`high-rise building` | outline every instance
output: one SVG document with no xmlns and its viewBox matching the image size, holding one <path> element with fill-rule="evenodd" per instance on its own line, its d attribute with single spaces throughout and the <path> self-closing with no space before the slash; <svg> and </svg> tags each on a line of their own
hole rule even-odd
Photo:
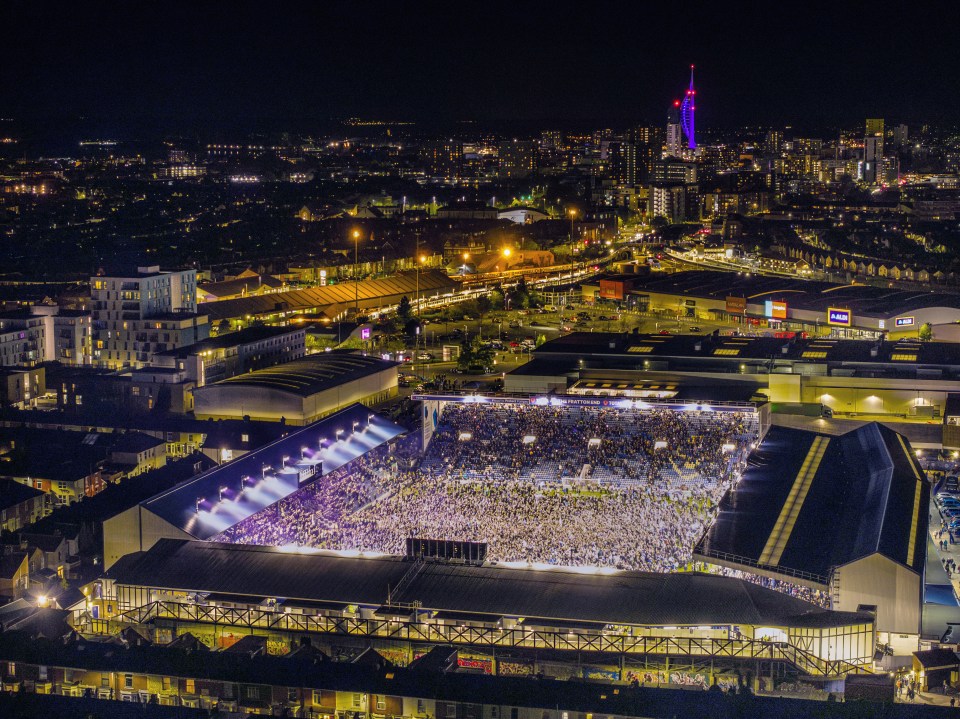
<svg viewBox="0 0 960 719">
<path fill-rule="evenodd" d="M 94 363 L 108 368 L 120 368 L 126 366 L 141 367 L 148 362 L 152 354 L 191 344 L 209 336 L 208 317 L 197 314 L 196 270 L 163 271 L 157 266 L 138 267 L 136 274 L 121 276 L 97 276 L 91 278 L 92 350 Z"/>
<path fill-rule="evenodd" d="M 651 179 L 653 182 L 664 183 L 672 183 L 693 184 L 698 181 L 697 163 L 690 161 L 691 162 L 668 158 L 657 161 L 654 165 Z"/>
<path fill-rule="evenodd" d="M 449 139 L 441 139 L 425 143 L 421 149 L 421 156 L 426 162 L 431 174 L 450 179 L 454 179 L 461 176 L 463 168 L 463 149 L 462 144 L 459 140 Z"/>
<path fill-rule="evenodd" d="M 631 129 L 627 134 L 627 139 L 635 145 L 637 166 L 636 177 L 637 181 L 641 183 L 648 182 L 652 176 L 654 164 L 662 158 L 665 139 L 664 129 L 659 126 L 640 126 Z"/>
<path fill-rule="evenodd" d="M 784 141 L 784 134 L 782 130 L 771 129 L 767 132 L 764 144 L 764 153 L 769 156 L 773 157 L 777 157 L 781 155 L 783 151 Z"/>
<path fill-rule="evenodd" d="M 538 142 L 531 140 L 515 140 L 499 142 L 498 151 L 498 176 L 502 179 L 521 179 L 529 176 L 535 170 L 538 153 Z"/>
<path fill-rule="evenodd" d="M 687 148 L 691 151 L 696 150 L 695 131 L 695 100 L 694 77 L 694 65 L 690 66 L 690 83 L 680 107 L 680 117 L 681 125 L 685 139 Z"/>
<path fill-rule="evenodd" d="M 866 136 L 864 140 L 862 175 L 862 180 L 869 184 L 881 184 L 884 180 L 883 136 Z"/>
<path fill-rule="evenodd" d="M 666 144 L 665 157 L 682 157 L 683 151 L 683 142 L 680 113 L 680 107 L 681 103 L 678 99 L 669 110 L 666 131 Z"/>
<path fill-rule="evenodd" d="M 900 149 L 908 145 L 909 137 L 908 126 L 904 124 L 899 124 L 893 128 L 892 134 L 893 144 L 896 149 Z"/>
<path fill-rule="evenodd" d="M 680 223 L 686 218 L 687 210 L 686 206 L 687 194 L 687 188 L 681 184 L 656 183 L 650 186 L 649 195 L 649 208 L 651 217 L 663 217 L 673 224 Z"/>
<path fill-rule="evenodd" d="M 544 150 L 558 150 L 563 148 L 563 133 L 559 130 L 545 130 L 541 132 L 541 145 Z"/>
<path fill-rule="evenodd" d="M 872 119 L 867 119 L 865 125 L 865 136 L 876 136 L 883 137 L 884 133 L 884 120 L 881 118 L 876 118 Z"/>
<path fill-rule="evenodd" d="M 637 155 L 636 146 L 630 142 L 610 142 L 607 151 L 609 170 L 609 175 L 616 185 L 627 186 L 634 186 L 637 181 Z"/>
</svg>

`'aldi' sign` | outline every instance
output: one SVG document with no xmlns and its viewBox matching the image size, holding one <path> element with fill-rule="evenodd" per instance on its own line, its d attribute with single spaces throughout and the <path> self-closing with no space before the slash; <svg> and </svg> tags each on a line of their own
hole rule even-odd
<svg viewBox="0 0 960 719">
<path fill-rule="evenodd" d="M 828 324 L 835 325 L 850 326 L 852 321 L 852 316 L 850 311 L 845 309 L 832 308 L 828 308 L 828 314 L 827 318 Z"/>
</svg>

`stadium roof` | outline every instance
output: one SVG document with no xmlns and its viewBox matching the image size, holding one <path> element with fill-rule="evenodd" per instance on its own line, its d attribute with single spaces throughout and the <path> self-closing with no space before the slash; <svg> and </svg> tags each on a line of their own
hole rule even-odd
<svg viewBox="0 0 960 719">
<path fill-rule="evenodd" d="M 354 282 L 343 282 L 333 285 L 204 303 L 199 304 L 199 311 L 209 316 L 211 322 L 239 317 L 268 315 L 280 312 L 304 312 L 339 305 L 348 306 L 356 301 L 365 309 L 395 304 L 404 296 L 412 298 L 418 293 L 422 298 L 453 291 L 458 284 L 442 271 L 430 270 L 420 272 L 418 280 L 415 272 L 402 273 L 388 278 L 361 281 L 358 288 Z"/>
<path fill-rule="evenodd" d="M 831 569 L 877 553 L 920 573 L 925 559 L 929 490 L 909 444 L 896 432 L 875 422 L 834 436 L 805 430 L 774 426 L 750 457 L 748 467 L 739 482 L 722 498 L 717 518 L 695 548 L 695 555 L 710 561 L 712 557 L 826 584 Z"/>
<path fill-rule="evenodd" d="M 303 553 L 282 548 L 162 539 L 151 550 L 124 556 L 107 573 L 116 583 L 199 593 L 223 593 L 249 596 L 255 603 L 266 597 L 380 606 L 386 602 L 390 588 L 394 588 L 392 602 L 398 605 L 419 601 L 424 609 L 487 616 L 492 623 L 504 616 L 651 626 L 744 624 L 771 626 L 833 626 L 872 621 L 871 615 L 828 611 L 796 598 L 739 579 L 695 573 L 667 574 L 626 571 L 579 571 L 575 569 L 538 569 L 488 564 L 477 566 L 427 562 L 421 566 L 396 556 L 356 557 L 330 552 Z"/>
<path fill-rule="evenodd" d="M 762 302 L 766 299 L 786 300 L 791 307 L 816 311 L 825 313 L 829 307 L 841 307 L 851 310 L 855 316 L 870 316 L 883 318 L 931 307 L 944 307 L 960 309 L 960 294 L 890 288 L 873 285 L 842 285 L 824 282 L 757 275 L 746 276 L 720 271 L 689 271 L 677 273 L 634 278 L 633 293 L 653 293 L 672 294 L 723 301 L 728 296 L 746 297 L 752 302 Z M 885 263 L 874 261 L 878 265 Z"/>
<path fill-rule="evenodd" d="M 327 473 L 403 433 L 402 428 L 360 404 L 355 404 L 260 448 L 185 481 L 141 503 L 141 507 L 191 536 L 201 539 L 210 538 L 294 492 L 317 472 Z"/>
<path fill-rule="evenodd" d="M 277 390 L 307 397 L 332 387 L 394 367 L 398 363 L 374 357 L 342 352 L 326 352 L 229 378 L 208 387 L 259 387 Z M 204 388 L 198 388 L 197 392 L 203 392 Z"/>
</svg>

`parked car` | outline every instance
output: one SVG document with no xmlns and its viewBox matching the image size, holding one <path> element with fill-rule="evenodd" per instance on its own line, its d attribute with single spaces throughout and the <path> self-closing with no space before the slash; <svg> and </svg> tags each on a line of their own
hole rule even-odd
<svg viewBox="0 0 960 719">
<path fill-rule="evenodd" d="M 426 352 L 422 352 L 417 355 L 419 360 L 430 360 L 434 359 L 434 355 L 430 353 Z"/>
</svg>

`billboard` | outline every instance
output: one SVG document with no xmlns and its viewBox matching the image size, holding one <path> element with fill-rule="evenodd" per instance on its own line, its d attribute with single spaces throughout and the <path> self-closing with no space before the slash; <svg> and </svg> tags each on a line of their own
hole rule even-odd
<svg viewBox="0 0 960 719">
<path fill-rule="evenodd" d="M 733 314 L 744 314 L 746 311 L 746 297 L 726 296 L 726 312 Z"/>
<path fill-rule="evenodd" d="M 765 316 L 774 319 L 787 319 L 787 304 L 782 301 L 765 300 Z"/>
<path fill-rule="evenodd" d="M 851 310 L 835 308 L 828 308 L 827 315 L 827 323 L 831 325 L 850 326 L 852 323 L 852 315 Z"/>
<path fill-rule="evenodd" d="M 915 317 L 911 316 L 907 316 L 905 317 L 899 317 L 895 319 L 895 323 L 896 327 L 909 327 L 915 325 Z"/>
<path fill-rule="evenodd" d="M 369 340 L 371 337 L 371 327 L 362 327 L 361 330 L 361 340 Z"/>
</svg>

